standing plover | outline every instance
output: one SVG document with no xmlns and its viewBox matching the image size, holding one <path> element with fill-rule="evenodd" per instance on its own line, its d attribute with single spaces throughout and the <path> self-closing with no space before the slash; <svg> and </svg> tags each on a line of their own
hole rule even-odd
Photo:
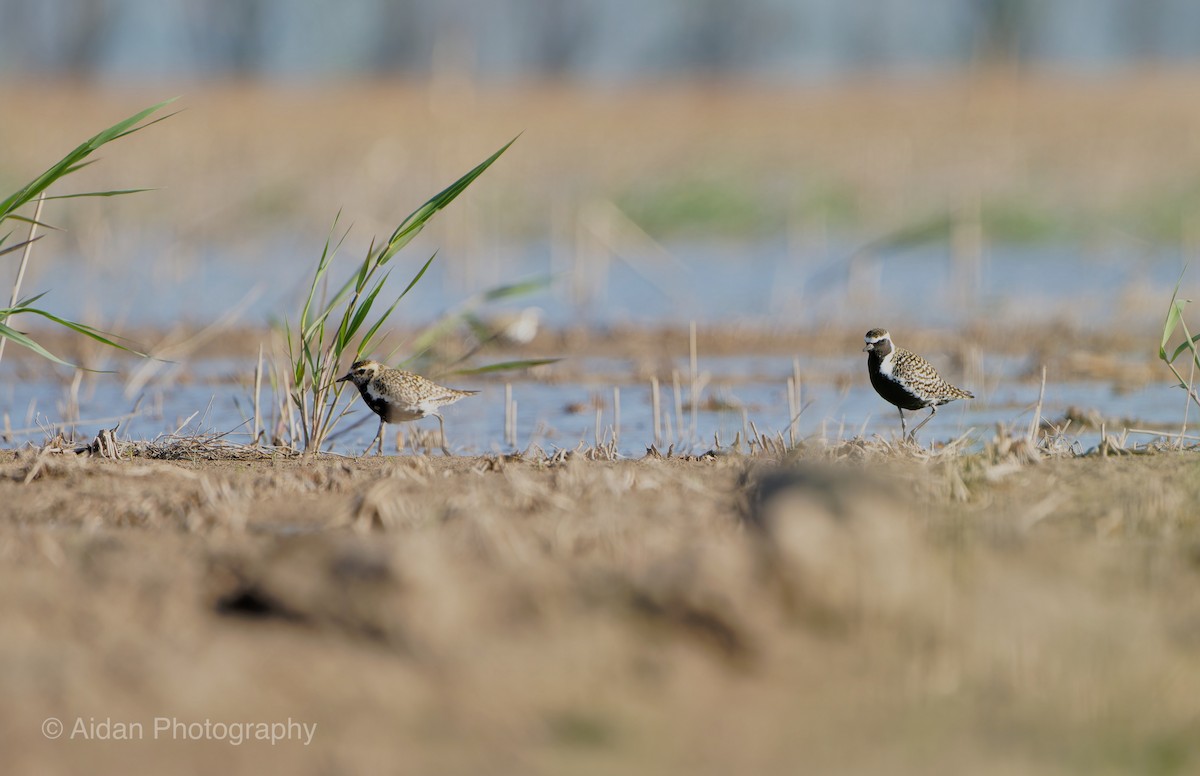
<svg viewBox="0 0 1200 776">
<path fill-rule="evenodd" d="M 379 453 L 382 456 L 384 424 L 417 420 L 432 415 L 438 418 L 443 453 L 449 455 L 444 432 L 444 424 L 438 408 L 479 392 L 446 388 L 416 374 L 388 367 L 376 361 L 364 360 L 354 363 L 347 374 L 336 381 L 340 382 L 349 380 L 358 388 L 365 402 L 381 419 L 376 436 L 364 451 L 364 456 L 378 439 Z"/>
<path fill-rule="evenodd" d="M 902 437 L 915 439 L 916 432 L 932 418 L 938 406 L 957 399 L 974 398 L 973 394 L 947 383 L 925 359 L 913 352 L 894 346 L 888 330 L 876 328 L 866 332 L 864 351 L 869 353 L 867 364 L 872 385 L 881 397 L 899 409 L 902 425 Z M 909 435 L 906 431 L 905 410 L 919 410 L 928 407 L 932 411 Z"/>
</svg>

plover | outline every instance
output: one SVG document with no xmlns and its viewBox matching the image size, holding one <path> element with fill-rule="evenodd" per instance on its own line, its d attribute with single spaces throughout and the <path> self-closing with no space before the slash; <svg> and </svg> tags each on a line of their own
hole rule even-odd
<svg viewBox="0 0 1200 776">
<path fill-rule="evenodd" d="M 937 407 L 957 399 L 974 398 L 973 394 L 947 383 L 927 360 L 916 354 L 895 346 L 887 329 L 874 328 L 866 333 L 864 351 L 869 353 L 867 364 L 872 385 L 881 397 L 899 409 L 902 425 L 902 437 L 915 439 L 916 432 L 934 416 Z M 909 435 L 906 431 L 905 410 L 919 410 L 928 407 L 932 411 Z"/>
<path fill-rule="evenodd" d="M 383 433 L 385 424 L 418 420 L 432 415 L 438 418 L 443 453 L 449 455 L 444 432 L 444 424 L 438 408 L 479 392 L 460 390 L 444 387 L 414 373 L 391 368 L 373 360 L 363 360 L 354 363 L 347 374 L 336 381 L 350 381 L 358 388 L 364 401 L 381 419 L 376 436 L 364 451 L 364 456 L 378 440 L 380 456 L 383 448 Z"/>
<path fill-rule="evenodd" d="M 484 334 L 482 345 L 492 341 L 505 346 L 521 346 L 529 344 L 537 336 L 543 312 L 539 307 L 526 307 L 518 311 L 506 310 L 480 321 L 480 333 Z"/>
</svg>

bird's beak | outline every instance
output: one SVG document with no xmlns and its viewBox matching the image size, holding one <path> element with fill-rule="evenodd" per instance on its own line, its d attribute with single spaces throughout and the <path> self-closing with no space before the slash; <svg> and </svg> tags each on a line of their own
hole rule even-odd
<svg viewBox="0 0 1200 776">
<path fill-rule="evenodd" d="M 351 373 L 348 373 L 342 377 L 337 379 L 335 382 L 339 383 L 350 379 L 351 377 Z"/>
<path fill-rule="evenodd" d="M 872 343 L 867 343 L 862 350 L 864 352 L 873 351 L 875 347 L 876 346 Z"/>
</svg>

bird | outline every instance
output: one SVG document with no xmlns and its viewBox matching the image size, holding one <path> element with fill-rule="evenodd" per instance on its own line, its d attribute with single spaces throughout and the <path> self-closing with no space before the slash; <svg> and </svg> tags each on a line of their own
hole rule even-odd
<svg viewBox="0 0 1200 776">
<path fill-rule="evenodd" d="M 510 310 L 501 311 L 487 318 L 475 318 L 471 322 L 482 344 L 495 343 L 504 346 L 523 346 L 533 341 L 539 330 L 543 311 L 537 307 L 526 307 L 518 311 Z"/>
<path fill-rule="evenodd" d="M 443 420 L 438 410 L 478 391 L 459 390 L 439 385 L 417 374 L 393 368 L 372 360 L 361 360 L 354 363 L 347 374 L 337 379 L 338 383 L 349 381 L 356 386 L 367 406 L 381 418 L 376 436 L 364 451 L 364 456 L 378 440 L 380 456 L 383 448 L 384 424 L 418 420 L 432 415 L 438 418 L 442 452 L 448 456 Z"/>
<path fill-rule="evenodd" d="M 864 352 L 868 352 L 867 366 L 872 385 L 882 398 L 897 407 L 902 421 L 902 436 L 906 439 L 915 439 L 916 432 L 931 419 L 939 406 L 955 400 L 975 398 L 972 393 L 954 386 L 945 381 L 931 364 L 919 355 L 894 345 L 889 332 L 881 327 L 866 332 Z M 930 414 L 915 427 L 911 433 L 907 433 L 904 410 L 917 410 L 930 407 Z"/>
</svg>

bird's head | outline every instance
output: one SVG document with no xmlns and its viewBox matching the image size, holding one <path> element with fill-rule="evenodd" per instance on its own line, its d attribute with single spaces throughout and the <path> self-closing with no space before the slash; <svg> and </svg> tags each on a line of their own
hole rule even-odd
<svg viewBox="0 0 1200 776">
<path fill-rule="evenodd" d="M 336 382 L 350 381 L 360 388 L 366 384 L 377 374 L 386 367 L 378 362 L 370 360 L 362 360 L 354 363 L 347 374 L 337 380 Z"/>
<path fill-rule="evenodd" d="M 873 351 L 884 357 L 893 350 L 893 344 L 888 331 L 880 328 L 874 328 L 866 333 L 864 338 L 865 344 L 863 351 L 868 352 Z"/>
</svg>

